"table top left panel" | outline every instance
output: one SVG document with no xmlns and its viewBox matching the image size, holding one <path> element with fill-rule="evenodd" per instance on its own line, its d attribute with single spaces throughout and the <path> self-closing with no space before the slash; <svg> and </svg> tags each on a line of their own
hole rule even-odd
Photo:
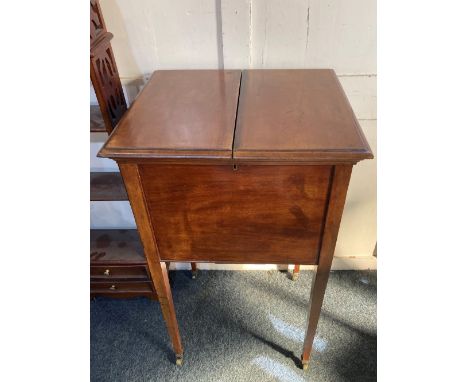
<svg viewBox="0 0 468 382">
<path fill-rule="evenodd" d="M 241 76 L 241 72 L 237 70 L 165 70 L 154 72 L 148 83 L 119 123 L 98 155 L 104 157 L 138 159 L 144 158 L 165 159 L 185 158 L 212 159 L 230 159 L 232 155 L 232 145 L 235 127 L 236 114 Z"/>
</svg>

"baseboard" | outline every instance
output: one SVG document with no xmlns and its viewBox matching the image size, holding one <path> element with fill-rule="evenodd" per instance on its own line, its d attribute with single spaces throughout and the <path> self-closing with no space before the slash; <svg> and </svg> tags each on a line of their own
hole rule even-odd
<svg viewBox="0 0 468 382">
<path fill-rule="evenodd" d="M 199 270 L 230 270 L 234 271 L 243 270 L 284 270 L 288 269 L 292 270 L 293 264 L 286 265 L 266 264 L 234 264 L 196 263 Z M 372 256 L 361 257 L 335 257 L 332 264 L 332 270 L 364 270 L 369 269 L 373 270 L 377 269 L 377 259 Z M 171 263 L 171 269 L 184 270 L 190 270 L 190 263 Z M 316 266 L 304 265 L 300 267 L 303 270 L 310 270 L 315 268 Z"/>
<path fill-rule="evenodd" d="M 377 259 L 373 256 L 358 256 L 354 257 L 335 257 L 332 264 L 332 270 L 366 270 L 368 269 L 373 270 L 377 270 Z"/>
</svg>

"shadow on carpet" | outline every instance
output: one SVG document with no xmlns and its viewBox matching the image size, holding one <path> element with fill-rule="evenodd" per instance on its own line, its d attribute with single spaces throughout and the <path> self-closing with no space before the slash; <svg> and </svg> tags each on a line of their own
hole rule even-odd
<svg viewBox="0 0 468 382">
<path fill-rule="evenodd" d="M 276 271 L 199 271 L 197 279 L 192 280 L 189 272 L 175 271 L 170 273 L 174 302 L 185 352 L 183 366 L 177 368 L 158 302 L 142 298 L 123 300 L 97 298 L 91 302 L 91 382 L 150 381 L 223 381 L 270 381 L 291 382 L 314 381 L 375 381 L 377 361 L 377 321 L 376 316 L 377 298 L 376 283 L 377 275 L 375 271 L 336 271 L 331 273 L 314 344 L 314 350 L 308 371 L 299 368 L 306 321 L 312 271 L 301 271 L 298 282 L 291 281 L 288 273 Z"/>
</svg>

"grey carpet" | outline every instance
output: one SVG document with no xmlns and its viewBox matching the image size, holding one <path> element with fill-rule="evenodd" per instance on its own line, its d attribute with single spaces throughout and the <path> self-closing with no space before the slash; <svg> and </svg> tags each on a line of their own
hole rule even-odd
<svg viewBox="0 0 468 382">
<path fill-rule="evenodd" d="M 177 271 L 170 274 L 174 300 L 185 352 L 183 367 L 176 367 L 159 304 L 143 298 L 120 300 L 98 298 L 91 302 L 91 381 L 226 381 L 273 381 L 290 382 L 313 381 L 376 381 L 377 346 L 376 329 L 376 272 L 340 271 L 331 273 L 315 341 L 315 349 L 308 371 L 299 368 L 312 273 L 302 270 L 298 281 L 292 282 L 286 272 L 246 271 L 199 271 L 197 280 L 191 280 L 189 272 Z"/>
</svg>

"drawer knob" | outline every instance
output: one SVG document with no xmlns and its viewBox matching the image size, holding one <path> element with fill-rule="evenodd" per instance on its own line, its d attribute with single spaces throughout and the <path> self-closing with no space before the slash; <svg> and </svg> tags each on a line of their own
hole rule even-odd
<svg viewBox="0 0 468 382">
<path fill-rule="evenodd" d="M 115 285 L 112 285 L 108 288 L 111 290 L 115 290 L 116 289 Z"/>
<path fill-rule="evenodd" d="M 104 275 L 109 276 L 110 275 L 110 271 L 111 270 L 107 269 L 104 271 Z"/>
</svg>

